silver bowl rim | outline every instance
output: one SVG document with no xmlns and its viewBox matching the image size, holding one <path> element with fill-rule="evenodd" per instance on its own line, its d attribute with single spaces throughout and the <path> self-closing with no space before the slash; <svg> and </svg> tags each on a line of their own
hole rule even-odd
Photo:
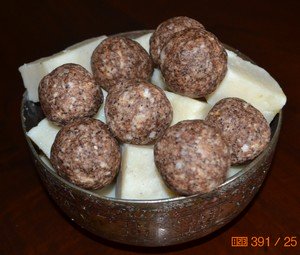
<svg viewBox="0 0 300 255">
<path fill-rule="evenodd" d="M 27 101 L 28 95 L 26 90 L 23 95 L 22 99 L 21 108 L 21 118 L 22 128 L 26 139 L 32 153 L 34 157 L 47 171 L 47 172 L 70 188 L 74 189 L 86 194 L 91 197 L 94 197 L 98 199 L 107 201 L 112 202 L 130 204 L 143 204 L 170 203 L 179 201 L 183 200 L 184 201 L 198 199 L 204 199 L 208 197 L 222 188 L 233 183 L 236 179 L 241 178 L 252 168 L 256 165 L 260 163 L 269 150 L 276 142 L 276 138 L 279 134 L 281 128 L 282 122 L 282 109 L 278 114 L 278 120 L 277 125 L 269 143 L 262 153 L 255 158 L 240 171 L 229 178 L 223 183 L 213 190 L 207 193 L 202 193 L 189 196 L 181 196 L 169 198 L 159 199 L 151 199 L 147 200 L 135 199 L 124 199 L 102 196 L 92 191 L 81 188 L 71 183 L 59 176 L 56 172 L 52 170 L 41 160 L 40 156 L 37 152 L 30 138 L 28 137 L 25 125 L 25 118 L 23 114 L 25 104 Z M 116 34 L 120 36 L 125 36 L 129 34 L 134 34 L 149 33 L 155 30 L 139 30 L 126 32 Z M 251 59 L 242 53 L 228 45 L 224 44 L 225 48 L 232 50 L 239 55 L 241 55 L 249 61 L 254 63 Z"/>
</svg>

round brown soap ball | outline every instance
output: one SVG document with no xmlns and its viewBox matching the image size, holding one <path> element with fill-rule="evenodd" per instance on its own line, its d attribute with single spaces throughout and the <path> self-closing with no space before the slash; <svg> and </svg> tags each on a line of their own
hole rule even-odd
<svg viewBox="0 0 300 255">
<path fill-rule="evenodd" d="M 169 128 L 161 138 L 157 142 L 154 147 L 154 151 L 155 163 L 158 169 L 166 183 L 171 189 L 182 195 L 189 195 L 208 192 L 214 189 L 225 181 L 226 174 L 230 166 L 230 153 L 227 144 L 223 139 L 219 131 L 208 125 L 203 120 L 189 120 L 182 121 Z"/>
<path fill-rule="evenodd" d="M 80 187 L 88 189 L 99 189 L 111 183 L 118 172 L 121 160 L 121 156 L 119 146 L 114 137 L 112 137 L 106 124 L 98 120 L 90 118 L 82 118 L 71 123 L 63 127 L 56 136 L 54 143 L 51 149 L 51 155 L 50 160 L 52 165 L 56 170 L 58 174 L 67 180 Z"/>
<path fill-rule="evenodd" d="M 271 132 L 269 125 L 261 112 L 245 101 L 238 98 L 226 98 L 221 100 L 211 109 L 206 118 L 207 123 L 211 124 L 220 130 L 224 138 L 227 142 L 230 148 L 231 154 L 231 164 L 240 164 L 252 159 L 259 155 L 266 147 L 270 139 Z"/>
<path fill-rule="evenodd" d="M 109 127 L 114 136 L 123 142 L 133 144 L 140 144 L 142 145 L 154 143 L 155 140 L 163 134 L 172 121 L 173 113 L 172 107 L 163 90 L 148 82 L 139 80 L 133 80 L 124 87 L 117 87 L 111 90 L 107 97 L 105 105 L 105 110 L 106 120 Z"/>
<path fill-rule="evenodd" d="M 98 85 L 99 85 L 108 91 L 121 79 L 138 79 L 149 80 L 153 71 L 153 64 L 149 55 L 140 44 L 128 38 L 118 36 L 114 36 L 106 39 L 102 42 L 99 45 L 93 52 L 91 62 L 94 77 Z"/>
<path fill-rule="evenodd" d="M 75 120 L 76 119 L 84 117 L 90 117 L 96 114 L 103 101 L 103 94 L 100 87 L 95 82 L 90 73 L 83 67 L 77 64 L 65 64 L 55 69 L 41 80 L 38 90 L 40 103 L 43 111 L 47 118 L 59 125 L 64 125 Z"/>
<path fill-rule="evenodd" d="M 197 21 L 188 17 L 183 16 L 179 16 L 179 17 L 170 18 L 159 25 L 153 34 L 150 39 L 150 54 L 152 58 L 154 63 L 158 66 L 160 65 L 160 55 L 161 51 L 165 45 L 171 38 L 174 34 L 183 30 L 190 28 L 195 28 L 204 30 L 205 29 L 203 25 Z"/>
<path fill-rule="evenodd" d="M 175 34 L 164 47 L 160 55 L 161 63 L 161 70 L 164 78 L 169 89 L 179 94 L 190 97 L 195 98 L 203 97 L 211 93 L 216 89 L 218 85 L 223 79 L 227 70 L 227 54 L 225 49 L 215 36 L 209 32 L 197 29 L 187 29 Z"/>
</svg>

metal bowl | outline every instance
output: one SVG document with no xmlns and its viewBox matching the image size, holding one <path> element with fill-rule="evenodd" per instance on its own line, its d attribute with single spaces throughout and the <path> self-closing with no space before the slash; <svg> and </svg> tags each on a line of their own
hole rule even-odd
<svg viewBox="0 0 300 255">
<path fill-rule="evenodd" d="M 23 97 L 21 109 L 21 116 L 24 133 L 37 169 L 42 181 L 52 198 L 62 210 L 66 214 L 80 226 L 98 236 L 114 241 L 126 244 L 142 246 L 167 246 L 182 243 L 203 237 L 219 229 L 232 220 L 248 205 L 261 186 L 269 170 L 280 131 L 282 119 L 281 111 L 271 123 L 272 135 L 271 141 L 265 150 L 247 166 L 213 191 L 205 194 L 158 200 L 130 200 L 102 197 L 92 192 L 80 188 L 66 181 L 49 168 L 40 158 L 36 148 L 26 134 L 32 128 L 44 117 L 39 104 L 28 101 L 26 91 Z M 140 36 L 151 31 L 136 31 L 120 34 L 133 38 Z M 244 59 L 250 59 L 235 50 Z"/>
</svg>

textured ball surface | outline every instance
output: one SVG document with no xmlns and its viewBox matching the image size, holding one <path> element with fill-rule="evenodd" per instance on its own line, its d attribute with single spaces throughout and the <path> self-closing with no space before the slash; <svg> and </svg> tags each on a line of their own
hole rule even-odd
<svg viewBox="0 0 300 255">
<path fill-rule="evenodd" d="M 138 79 L 149 80 L 153 71 L 153 64 L 151 58 L 142 46 L 138 43 L 128 38 L 115 36 L 106 39 L 102 42 L 99 45 L 93 52 L 91 62 L 94 77 L 98 85 L 108 91 L 121 79 Z"/>
<path fill-rule="evenodd" d="M 116 140 L 112 136 L 109 131 L 107 125 L 95 119 L 89 118 L 84 118 L 73 122 L 63 127 L 56 136 L 54 143 L 51 149 L 51 155 L 50 160 L 52 165 L 56 170 L 58 174 L 67 180 L 80 187 L 88 189 L 99 189 L 111 183 L 118 172 L 121 160 L 121 156 L 119 146 Z"/>
<path fill-rule="evenodd" d="M 221 100 L 211 109 L 206 118 L 207 123 L 208 123 L 219 129 L 230 147 L 232 164 L 241 164 L 254 158 L 260 154 L 266 147 L 270 140 L 271 132 L 270 128 L 262 113 L 244 100 L 237 98 L 226 98 Z"/>
<path fill-rule="evenodd" d="M 55 69 L 41 80 L 38 91 L 42 109 L 47 118 L 59 125 L 64 125 L 79 118 L 86 117 L 91 117 L 96 114 L 103 101 L 103 95 L 100 87 L 97 86 L 92 76 L 86 69 L 79 65 L 75 64 L 65 64 Z"/>
<path fill-rule="evenodd" d="M 203 30 L 204 30 L 204 26 L 202 24 L 195 20 L 184 16 L 178 16 L 180 17 L 175 17 L 167 20 L 161 23 L 157 28 L 153 34 L 150 39 L 150 54 L 152 58 L 155 65 L 160 66 L 160 55 L 161 51 L 167 42 L 171 39 L 174 34 L 183 30 L 190 28 L 197 28 Z"/>
<path fill-rule="evenodd" d="M 182 121 L 169 128 L 161 138 L 157 142 L 154 147 L 155 163 L 164 180 L 169 187 L 176 192 L 183 195 L 189 195 L 208 192 L 215 188 L 225 181 L 226 174 L 230 166 L 230 154 L 226 143 L 222 137 L 219 131 L 208 125 L 203 120 L 189 120 Z"/>
<path fill-rule="evenodd" d="M 209 32 L 197 29 L 187 29 L 175 34 L 168 42 L 163 49 L 160 56 L 161 64 L 161 70 L 166 83 L 169 89 L 174 92 L 188 97 L 197 98 L 203 97 L 213 92 L 225 76 L 227 69 L 227 54 L 225 49 L 216 37 Z"/>
<path fill-rule="evenodd" d="M 150 83 L 139 80 L 126 81 L 126 86 L 117 87 L 111 90 L 107 97 L 105 105 L 105 110 L 106 120 L 109 127 L 114 136 L 123 142 L 133 144 L 152 144 L 157 138 L 161 136 L 166 129 L 171 123 L 173 115 L 172 107 L 163 90 Z"/>
</svg>

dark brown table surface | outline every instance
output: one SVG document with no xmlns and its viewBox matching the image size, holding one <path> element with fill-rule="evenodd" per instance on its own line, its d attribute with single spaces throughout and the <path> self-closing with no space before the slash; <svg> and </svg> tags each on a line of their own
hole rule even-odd
<svg viewBox="0 0 300 255">
<path fill-rule="evenodd" d="M 299 90 L 300 78 L 299 1 L 186 1 L 85 1 L 81 0 L 67 1 L 12 1 L 1 2 L 1 51 L 1 55 L 0 161 L 0 255 L 20 254 L 126 254 L 149 253 L 184 254 L 300 254 L 300 194 L 299 190 L 300 178 L 300 150 L 299 146 L 300 114 L 299 110 L 300 98 Z M 221 41 L 233 46 L 252 58 L 256 62 L 270 72 L 281 85 L 288 98 L 288 102 L 284 109 L 283 127 L 271 171 L 259 194 L 240 216 L 224 228 L 205 238 L 182 245 L 162 248 L 144 248 L 121 245 L 98 238 L 82 230 L 63 215 L 49 197 L 42 186 L 29 154 L 21 128 L 19 112 L 21 98 L 24 91 L 21 78 L 17 68 L 24 63 L 55 53 L 75 43 L 94 36 L 134 30 L 155 28 L 160 22 L 171 16 L 185 15 L 195 18 L 204 24 L 206 28 L 217 35 Z M 282 242 L 277 247 L 247 248 L 232 248 L 230 242 L 232 236 L 257 236 L 270 237 L 272 244 L 279 237 L 296 237 L 299 245 L 295 248 L 283 248 Z"/>
</svg>

